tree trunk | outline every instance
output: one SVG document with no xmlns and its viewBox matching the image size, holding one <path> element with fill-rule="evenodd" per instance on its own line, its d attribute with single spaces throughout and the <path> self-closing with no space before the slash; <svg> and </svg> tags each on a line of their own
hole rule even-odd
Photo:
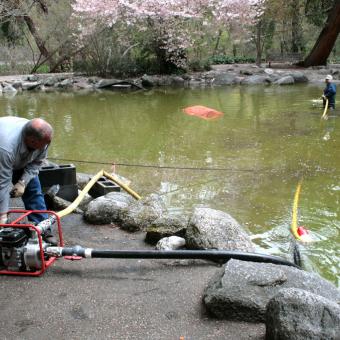
<svg viewBox="0 0 340 340">
<path fill-rule="evenodd" d="M 44 42 L 39 35 L 36 29 L 35 25 L 33 21 L 30 16 L 25 15 L 23 18 L 23 19 L 27 25 L 30 32 L 34 38 L 34 39 L 39 50 L 42 56 L 47 59 L 50 59 L 50 54 L 47 49 Z M 53 63 L 51 60 L 49 61 L 52 63 Z"/>
<path fill-rule="evenodd" d="M 291 52 L 293 53 L 297 53 L 303 50 L 303 45 L 302 40 L 303 42 L 302 33 L 301 19 L 300 12 L 300 4 L 299 0 L 294 0 L 291 4 L 292 12 L 292 39 Z"/>
<path fill-rule="evenodd" d="M 218 34 L 216 42 L 213 53 L 213 56 L 215 56 L 218 50 L 221 36 L 222 35 L 222 31 L 221 28 L 218 32 Z"/>
<path fill-rule="evenodd" d="M 259 20 L 258 24 L 257 22 L 256 33 L 256 65 L 261 65 L 262 53 L 261 35 L 262 27 L 262 20 Z"/>
<path fill-rule="evenodd" d="M 334 4 L 329 14 L 327 21 L 318 38 L 312 50 L 305 60 L 297 65 L 305 67 L 322 65 L 326 65 L 329 56 L 335 43 L 339 33 L 340 29 L 340 0 L 335 0 Z"/>
</svg>

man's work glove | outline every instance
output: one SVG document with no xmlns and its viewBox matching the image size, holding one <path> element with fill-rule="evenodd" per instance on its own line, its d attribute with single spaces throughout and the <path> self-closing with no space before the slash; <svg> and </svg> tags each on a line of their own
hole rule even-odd
<svg viewBox="0 0 340 340">
<path fill-rule="evenodd" d="M 14 186 L 10 193 L 10 197 L 14 198 L 17 197 L 21 197 L 24 193 L 25 189 L 25 185 L 23 181 L 19 180 Z"/>
<path fill-rule="evenodd" d="M 8 219 L 7 214 L 8 213 L 2 213 L 4 214 L 0 214 L 0 224 L 6 224 Z"/>
</svg>

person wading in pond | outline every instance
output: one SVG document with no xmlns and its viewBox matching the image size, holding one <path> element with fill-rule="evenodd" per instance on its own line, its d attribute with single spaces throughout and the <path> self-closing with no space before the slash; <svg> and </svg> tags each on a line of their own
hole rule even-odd
<svg viewBox="0 0 340 340">
<path fill-rule="evenodd" d="M 324 90 L 323 97 L 322 95 L 323 100 L 323 104 L 324 108 L 326 104 L 326 99 L 328 99 L 328 107 L 331 109 L 329 110 L 334 110 L 335 108 L 335 100 L 336 90 L 336 86 L 333 82 L 332 84 L 333 77 L 331 75 L 327 75 L 325 79 L 326 86 Z"/>
<path fill-rule="evenodd" d="M 42 192 L 38 175 L 44 159 L 47 157 L 47 150 L 52 140 L 53 130 L 50 124 L 44 120 L 39 118 L 29 120 L 22 118 L 9 116 L 0 118 L 0 223 L 4 225 L 7 221 L 10 197 L 16 198 L 21 196 L 26 210 L 46 210 L 46 206 Z M 48 218 L 48 214 L 43 213 L 28 214 L 28 220 L 36 224 Z M 57 246 L 57 240 L 52 234 L 51 230 L 45 232 L 43 239 L 47 242 Z"/>
</svg>

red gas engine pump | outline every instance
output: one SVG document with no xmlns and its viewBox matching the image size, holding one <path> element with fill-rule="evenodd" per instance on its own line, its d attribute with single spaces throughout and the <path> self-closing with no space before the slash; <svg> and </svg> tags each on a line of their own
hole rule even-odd
<svg viewBox="0 0 340 340">
<path fill-rule="evenodd" d="M 43 274 L 46 269 L 53 264 L 57 257 L 45 254 L 45 249 L 50 245 L 43 240 L 42 236 L 44 229 L 35 225 L 28 221 L 29 215 L 36 213 L 45 213 L 49 216 L 47 220 L 51 225 L 56 223 L 58 231 L 58 244 L 61 248 L 64 245 L 63 242 L 62 230 L 59 217 L 53 211 L 43 211 L 11 210 L 8 214 L 8 220 L 12 222 L 5 224 L 0 224 L 0 274 L 14 275 L 37 276 Z"/>
</svg>

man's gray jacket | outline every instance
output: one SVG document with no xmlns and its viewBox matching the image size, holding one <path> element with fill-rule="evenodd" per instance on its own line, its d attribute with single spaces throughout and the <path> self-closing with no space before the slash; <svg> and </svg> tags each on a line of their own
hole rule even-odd
<svg viewBox="0 0 340 340">
<path fill-rule="evenodd" d="M 12 178 L 13 170 L 24 170 L 21 179 L 26 184 L 33 178 L 38 175 L 43 160 L 47 155 L 47 146 L 42 150 L 36 150 L 32 151 L 28 150 L 23 140 L 22 131 L 28 120 L 23 118 L 9 116 L 0 118 L 0 213 L 5 213 L 8 211 L 9 203 L 9 193 L 12 187 Z"/>
</svg>

